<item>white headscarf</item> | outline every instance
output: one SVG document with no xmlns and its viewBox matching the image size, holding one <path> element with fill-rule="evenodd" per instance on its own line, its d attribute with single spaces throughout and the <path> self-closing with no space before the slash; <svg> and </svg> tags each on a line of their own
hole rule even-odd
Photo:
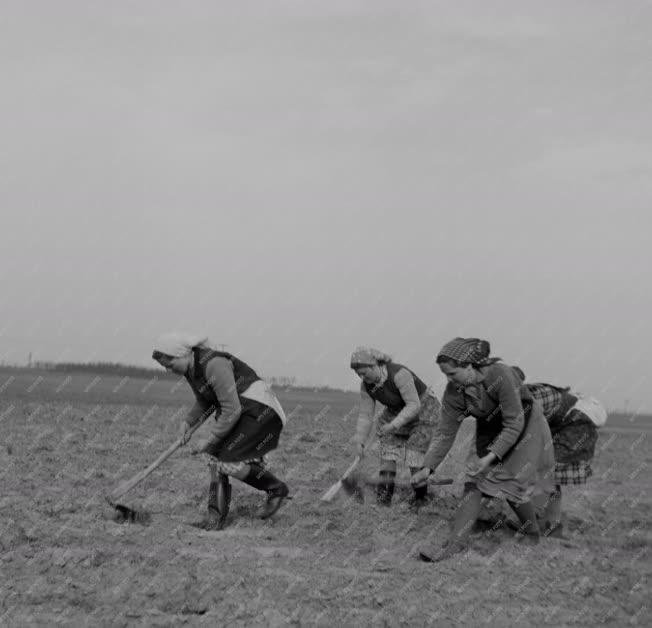
<svg viewBox="0 0 652 628">
<path fill-rule="evenodd" d="M 350 363 L 352 368 L 356 368 L 357 365 L 374 366 L 391 362 L 391 356 L 381 351 L 371 347 L 363 346 L 358 346 L 351 355 Z"/>
<path fill-rule="evenodd" d="M 211 347 L 208 338 L 194 334 L 185 332 L 169 332 L 160 336 L 155 343 L 154 350 L 164 354 L 175 358 L 184 356 L 192 352 L 192 349 L 199 346 L 207 348 Z"/>
</svg>

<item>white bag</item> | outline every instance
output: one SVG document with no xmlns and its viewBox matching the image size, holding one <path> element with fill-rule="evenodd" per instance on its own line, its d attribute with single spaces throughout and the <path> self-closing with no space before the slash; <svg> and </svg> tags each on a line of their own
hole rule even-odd
<svg viewBox="0 0 652 628">
<path fill-rule="evenodd" d="M 594 398 L 581 395 L 577 393 L 572 393 L 579 397 L 577 402 L 572 409 L 576 409 L 582 412 L 591 419 L 591 420 L 597 427 L 601 427 L 605 425 L 607 420 L 607 412 L 601 402 Z"/>
</svg>

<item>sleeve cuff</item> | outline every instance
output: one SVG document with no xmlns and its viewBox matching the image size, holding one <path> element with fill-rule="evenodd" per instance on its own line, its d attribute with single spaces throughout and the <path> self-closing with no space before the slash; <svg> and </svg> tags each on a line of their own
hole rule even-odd
<svg viewBox="0 0 652 628">
<path fill-rule="evenodd" d="M 487 448 L 489 452 L 494 453 L 499 461 L 502 461 L 503 456 L 502 447 L 498 452 L 494 447 L 490 446 Z"/>
</svg>

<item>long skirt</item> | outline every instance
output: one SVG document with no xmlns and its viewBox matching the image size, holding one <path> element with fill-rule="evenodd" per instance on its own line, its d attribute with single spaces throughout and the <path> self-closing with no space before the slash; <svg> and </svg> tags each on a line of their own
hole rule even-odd
<svg viewBox="0 0 652 628">
<path fill-rule="evenodd" d="M 273 408 L 254 400 L 244 397 L 240 397 L 242 412 L 238 420 L 230 432 L 221 440 L 207 450 L 208 453 L 222 463 L 236 463 L 261 459 L 267 453 L 277 448 L 283 425 L 281 418 Z"/>
<path fill-rule="evenodd" d="M 591 466 L 591 461 L 594 456 L 598 435 L 597 428 L 588 416 L 578 409 L 571 409 L 561 420 L 552 422 L 550 426 L 552 434 L 556 462 L 555 471 L 555 483 L 559 485 L 584 484 L 593 473 Z"/>
<path fill-rule="evenodd" d="M 409 467 L 422 467 L 423 457 L 429 445 L 435 427 L 440 417 L 441 404 L 429 388 L 420 398 L 421 409 L 408 435 L 386 434 L 378 433 L 380 454 L 381 459 L 402 463 Z M 385 409 L 377 421 L 379 426 L 390 422 L 397 414 Z"/>
<path fill-rule="evenodd" d="M 534 401 L 529 421 L 521 440 L 508 454 L 482 477 L 469 477 L 469 481 L 476 484 L 479 490 L 486 495 L 493 497 L 502 497 L 514 503 L 524 503 L 537 495 L 546 496 L 554 491 L 555 460 L 551 433 L 539 402 Z"/>
</svg>

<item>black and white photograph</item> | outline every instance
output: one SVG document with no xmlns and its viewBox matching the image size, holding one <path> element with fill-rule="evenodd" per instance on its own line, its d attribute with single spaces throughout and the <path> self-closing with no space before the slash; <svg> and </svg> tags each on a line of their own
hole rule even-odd
<svg viewBox="0 0 652 628">
<path fill-rule="evenodd" d="M 0 626 L 15 627 L 466 627 L 623 627 L 652 625 L 652 0 L 1 0 L 0 16 Z"/>
</svg>

